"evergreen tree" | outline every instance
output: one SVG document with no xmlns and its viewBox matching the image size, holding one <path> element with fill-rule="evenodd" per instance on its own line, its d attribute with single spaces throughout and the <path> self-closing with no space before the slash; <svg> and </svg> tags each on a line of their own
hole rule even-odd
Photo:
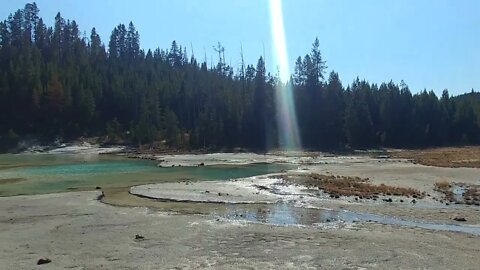
<svg viewBox="0 0 480 270">
<path fill-rule="evenodd" d="M 47 140 L 58 138 L 74 139 L 80 136 L 104 136 L 106 142 L 160 145 L 164 147 L 226 149 L 242 147 L 263 151 L 279 147 L 276 120 L 275 91 L 283 89 L 286 83 L 267 73 L 263 57 L 259 58 L 256 66 L 245 63 L 241 52 L 242 61 L 237 73 L 225 62 L 224 48 L 219 42 L 215 49 L 219 54 L 218 63 L 208 65 L 206 59 L 198 62 L 193 53 L 188 56 L 186 48 L 175 41 L 166 49 L 158 48 L 145 52 L 140 49 L 140 36 L 133 23 L 117 25 L 112 31 L 106 47 L 94 27 L 88 38 L 80 36 L 81 31 L 75 20 L 66 20 L 57 12 L 53 27 L 47 26 L 39 15 L 39 10 L 35 3 L 28 3 L 0 23 L 0 149 L 12 146 L 27 136 Z M 480 94 L 474 91 L 458 96 L 450 96 L 446 89 L 439 99 L 433 91 L 422 91 L 414 95 L 403 81 L 398 84 L 392 82 L 377 84 L 356 78 L 350 85 L 343 86 L 337 73 L 332 71 L 325 81 L 326 63 L 320 51 L 320 40 L 316 38 L 309 53 L 296 59 L 294 72 L 288 85 L 292 87 L 302 144 L 305 149 L 333 149 L 345 147 L 421 147 L 480 143 Z"/>
</svg>

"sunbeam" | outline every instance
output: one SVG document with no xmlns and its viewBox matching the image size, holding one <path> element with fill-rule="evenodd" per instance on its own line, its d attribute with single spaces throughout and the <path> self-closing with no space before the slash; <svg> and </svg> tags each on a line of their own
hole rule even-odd
<svg viewBox="0 0 480 270">
<path fill-rule="evenodd" d="M 281 147 L 288 150 L 297 150 L 301 148 L 301 142 L 300 140 L 293 97 L 291 84 L 287 82 L 290 76 L 286 41 L 281 0 L 269 0 L 271 24 L 272 40 L 274 55 L 280 78 L 282 82 L 278 84 L 275 95 L 276 97 L 277 119 L 279 132 L 279 142 Z"/>
</svg>

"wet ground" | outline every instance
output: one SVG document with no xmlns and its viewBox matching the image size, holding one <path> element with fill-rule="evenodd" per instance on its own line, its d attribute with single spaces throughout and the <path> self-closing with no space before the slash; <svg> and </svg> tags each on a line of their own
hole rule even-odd
<svg viewBox="0 0 480 270">
<path fill-rule="evenodd" d="M 333 199 L 327 194 L 317 191 L 312 192 L 304 188 L 281 184 L 281 180 L 272 175 L 265 177 L 253 177 L 242 180 L 223 182 L 219 189 L 215 181 L 191 183 L 187 185 L 183 182 L 151 185 L 142 190 L 134 191 L 140 194 L 150 194 L 139 196 L 134 194 L 124 197 L 123 201 L 136 197 L 138 201 L 132 200 L 133 204 L 139 206 L 148 206 L 154 209 L 173 211 L 177 213 L 194 213 L 209 216 L 218 220 L 227 220 L 239 222 L 254 223 L 282 226 L 345 227 L 361 223 L 372 223 L 402 227 L 417 228 L 438 231 L 460 232 L 480 236 L 480 227 L 475 219 L 471 220 L 471 215 L 467 215 L 469 220 L 466 225 L 453 219 L 464 211 L 477 216 L 480 210 L 473 207 L 467 208 L 461 205 L 446 206 L 430 199 L 414 199 L 415 203 L 400 196 L 384 196 L 377 201 L 367 200 L 358 201 L 350 197 L 343 197 L 339 199 Z M 105 201 L 110 201 L 115 204 L 115 199 L 110 198 L 118 195 L 106 193 Z M 391 212 L 382 212 L 387 208 Z M 268 203 L 257 203 L 264 200 Z M 431 215 L 421 216 L 426 213 Z M 200 198 L 196 194 L 201 193 Z M 205 193 L 208 188 L 209 192 Z"/>
<path fill-rule="evenodd" d="M 0 250 L 0 264 L 8 269 L 30 269 L 41 256 L 53 259 L 48 269 L 96 269 L 100 268 L 115 269 L 163 268 L 182 269 L 210 268 L 219 269 L 258 268 L 283 269 L 310 268 L 350 269 L 371 268 L 449 268 L 476 269 L 478 262 L 480 227 L 480 206 L 442 203 L 437 198 L 443 194 L 434 191 L 434 184 L 441 179 L 459 183 L 476 184 L 480 183 L 480 170 L 472 168 L 440 168 L 417 165 L 403 160 L 376 159 L 365 156 L 341 156 L 316 154 L 303 155 L 214 154 L 206 156 L 198 155 L 191 161 L 185 156 L 161 157 L 168 166 L 161 168 L 157 166 L 158 161 L 131 159 L 113 156 L 56 154 L 0 156 L 0 196 L 51 193 L 43 195 L 0 197 Z M 373 184 L 384 184 L 415 188 L 430 195 L 412 202 L 412 198 L 385 196 L 375 201 L 348 197 L 332 198 L 318 190 L 309 190 L 302 186 L 260 181 L 263 175 L 281 171 L 309 172 L 367 178 Z M 178 183 L 178 187 L 190 186 L 194 180 L 221 180 L 219 188 L 245 188 L 249 192 L 272 196 L 275 200 L 269 203 L 204 202 L 200 201 L 178 202 L 164 198 L 150 199 L 129 194 L 130 186 L 152 183 Z M 212 188 L 209 195 L 231 200 L 222 190 L 220 195 Z M 188 197 L 197 189 L 179 190 L 175 193 Z M 249 184 L 244 186 L 240 180 L 224 181 L 244 177 Z M 101 186 L 101 191 L 73 192 L 77 190 L 90 190 Z M 453 192 L 459 196 L 465 191 L 457 189 Z M 136 234 L 143 236 L 142 240 L 135 239 Z M 201 185 L 198 190 L 206 195 Z M 204 159 L 205 165 L 196 164 Z M 96 200 L 103 193 L 101 201 Z"/>
<path fill-rule="evenodd" d="M 95 199 L 101 193 L 88 191 L 29 196 L 0 197 L 0 264 L 2 269 L 36 269 L 36 262 L 41 258 L 48 258 L 52 262 L 40 267 L 47 269 L 243 269 L 466 269 L 478 269 L 478 257 L 480 246 L 477 235 L 466 233 L 432 230 L 413 227 L 385 225 L 372 222 L 358 222 L 343 226 L 334 221 L 322 226 L 280 226 L 225 217 L 219 213 L 216 217 L 202 214 L 174 214 L 143 207 L 119 207 L 109 206 Z M 319 218 L 310 221 L 333 219 L 342 212 L 315 211 Z M 276 219 L 277 214 L 258 213 L 256 218 Z M 293 212 L 300 218 L 306 219 L 304 209 Z M 282 214 L 279 221 L 287 223 L 286 215 Z M 278 205 L 278 214 L 288 205 Z"/>
<path fill-rule="evenodd" d="M 223 217 L 231 220 L 253 222 L 284 226 L 290 226 L 294 225 L 323 227 L 327 226 L 332 227 L 347 227 L 357 223 L 372 223 L 413 228 L 419 228 L 438 231 L 461 232 L 480 236 L 480 226 L 456 224 L 452 223 L 448 224 L 427 222 L 422 220 L 404 219 L 390 216 L 378 215 L 367 213 L 355 212 L 347 210 L 319 209 L 303 208 L 294 206 L 287 204 L 276 204 L 272 206 L 258 208 L 255 212 L 247 209 L 249 208 L 240 208 L 232 207 L 231 211 L 218 217 Z"/>
<path fill-rule="evenodd" d="M 179 203 L 174 200 L 169 202 L 139 198 L 128 193 L 129 186 L 149 183 L 182 182 L 186 183 L 197 180 L 226 180 L 302 168 L 303 172 L 321 169 L 327 172 L 344 167 L 361 166 L 361 171 L 365 174 L 365 165 L 378 163 L 378 160 L 355 156 L 350 157 L 336 156 L 308 156 L 294 155 L 290 156 L 234 154 L 223 156 L 219 154 L 207 155 L 204 159 L 213 164 L 209 166 L 199 166 L 194 164 L 202 160 L 202 155 L 197 155 L 188 163 L 188 156 L 171 156 L 167 159 L 171 165 L 167 168 L 157 166 L 157 161 L 134 159 L 126 159 L 115 155 L 79 154 L 23 154 L 19 155 L 0 155 L 0 195 L 7 196 L 26 194 L 38 194 L 82 190 L 91 190 L 101 186 L 106 196 L 102 199 L 106 203 L 121 206 L 146 206 L 157 210 L 186 214 L 201 214 L 220 219 L 288 226 L 349 226 L 355 223 L 368 222 L 389 225 L 411 227 L 443 231 L 462 232 L 479 235 L 479 227 L 472 215 L 478 214 L 478 208 L 453 205 L 447 207 L 430 200 L 418 200 L 412 211 L 404 210 L 411 208 L 410 200 L 394 197 L 394 207 L 382 207 L 391 204 L 366 200 L 353 200 L 353 197 L 335 201 L 320 192 L 304 190 L 285 185 L 259 186 L 257 181 L 254 186 L 260 191 L 286 197 L 278 199 L 279 203 L 269 204 L 250 203 L 250 205 L 234 203 L 220 204 L 208 204 L 199 202 Z M 453 185 L 454 196 L 459 200 L 465 190 L 463 186 Z M 455 213 L 468 217 L 468 226 L 454 221 Z M 429 209 L 449 214 L 439 215 L 425 214 Z M 311 199 L 317 197 L 321 200 L 312 207 Z M 404 163 L 399 161 L 397 169 L 406 168 Z M 386 170 L 381 165 L 371 172 Z M 380 164 L 391 164 L 397 162 L 387 160 Z M 233 165 L 235 160 L 242 165 Z M 178 166 L 182 164 L 191 165 L 186 167 Z M 276 163 L 256 163 L 260 161 Z M 225 199 L 225 191 L 220 200 Z M 186 191 L 179 190 L 189 196 Z M 176 157 L 181 164 L 176 163 Z M 228 162 L 223 165 L 222 160 Z"/>
</svg>

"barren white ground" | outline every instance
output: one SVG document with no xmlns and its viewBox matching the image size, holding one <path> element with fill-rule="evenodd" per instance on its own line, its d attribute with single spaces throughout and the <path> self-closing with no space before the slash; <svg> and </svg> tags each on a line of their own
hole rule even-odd
<svg viewBox="0 0 480 270">
<path fill-rule="evenodd" d="M 259 176 L 242 179 L 227 181 L 202 181 L 196 182 L 186 181 L 169 183 L 142 185 L 130 188 L 130 193 L 132 194 L 154 199 L 160 199 L 184 202 L 224 203 L 273 203 L 281 201 L 283 196 L 277 195 L 267 191 L 259 190 L 259 186 L 268 188 L 278 180 L 267 176 Z"/>
<path fill-rule="evenodd" d="M 163 214 L 142 208 L 122 208 L 105 205 L 95 199 L 99 192 L 77 192 L 70 193 L 0 198 L 0 269 L 205 269 L 388 269 L 398 268 L 407 269 L 478 269 L 480 246 L 479 238 L 468 234 L 458 233 L 437 232 L 420 229 L 411 229 L 372 224 L 357 225 L 349 229 L 334 229 L 310 227 L 279 227 L 268 225 L 234 223 L 222 220 L 217 221 L 207 216 Z M 53 262 L 42 266 L 36 266 L 37 259 L 48 256 Z M 135 234 L 141 234 L 145 240 L 135 240 Z"/>
<path fill-rule="evenodd" d="M 479 269 L 480 237 L 475 235 L 368 223 L 359 223 L 344 228 L 305 226 L 276 226 L 265 224 L 254 224 L 215 218 L 210 215 L 184 215 L 160 212 L 142 207 L 118 207 L 106 205 L 96 200 L 100 192 L 90 191 L 30 196 L 0 197 L 0 269 L 197 269 L 201 268 L 218 269 L 409 269 Z M 411 164 L 404 161 L 373 159 L 367 157 L 299 156 L 265 155 L 266 162 L 285 162 L 299 165 L 297 171 L 369 177 L 372 182 L 412 187 L 434 194 L 432 187 L 439 180 L 473 183 L 480 183 L 480 169 L 457 169 L 429 167 Z M 480 224 L 479 207 L 449 207 L 436 205 L 431 209 L 426 205 L 396 202 L 389 204 L 366 202 L 356 202 L 351 199 L 316 201 L 322 207 L 337 208 L 425 220 L 451 222 L 453 217 L 461 215 L 466 218 L 468 224 L 476 226 Z M 276 201 L 279 196 L 253 189 L 252 182 L 238 180 L 220 185 L 214 183 L 172 183 L 170 196 L 190 199 L 196 194 L 198 201 L 214 199 L 253 201 L 257 200 Z M 195 166 L 200 162 L 225 165 L 225 160 L 237 160 L 232 164 L 257 162 L 260 155 L 250 154 L 198 155 L 193 161 L 190 157 L 172 157 L 168 164 Z M 154 185 L 145 187 L 139 186 L 137 191 L 158 193 L 160 189 Z M 36 267 L 37 260 L 44 257 L 51 259 L 51 263 Z M 265 177 L 265 185 L 272 185 L 272 178 Z M 144 236 L 145 240 L 135 240 L 135 233 Z M 291 193 L 300 192 L 294 188 Z"/>
</svg>

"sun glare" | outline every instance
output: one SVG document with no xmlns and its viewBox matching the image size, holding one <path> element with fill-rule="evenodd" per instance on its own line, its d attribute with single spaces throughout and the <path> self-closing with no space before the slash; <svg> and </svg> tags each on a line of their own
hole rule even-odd
<svg viewBox="0 0 480 270">
<path fill-rule="evenodd" d="M 270 8 L 271 27 L 272 39 L 272 45 L 274 53 L 275 62 L 277 66 L 281 82 L 276 90 L 277 119 L 279 130 L 279 140 L 281 147 L 282 147 L 288 150 L 297 150 L 301 148 L 301 144 L 299 134 L 293 97 L 291 84 L 287 82 L 290 76 L 284 24 L 283 19 L 282 4 L 281 0 L 269 0 Z"/>
</svg>

